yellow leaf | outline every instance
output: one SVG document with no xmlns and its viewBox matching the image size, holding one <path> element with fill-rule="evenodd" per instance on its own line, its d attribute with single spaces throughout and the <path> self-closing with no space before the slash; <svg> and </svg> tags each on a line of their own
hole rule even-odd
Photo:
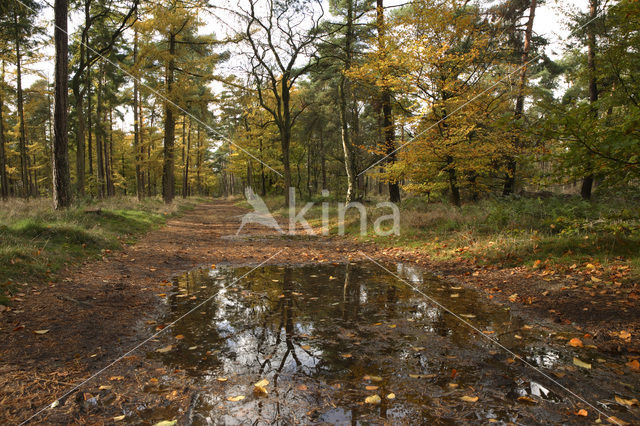
<svg viewBox="0 0 640 426">
<path fill-rule="evenodd" d="M 125 419 L 125 415 L 121 415 L 119 416 L 113 417 L 113 421 L 116 422 L 121 421 Z"/>
<path fill-rule="evenodd" d="M 237 395 L 239 396 L 228 397 L 227 400 L 233 402 L 241 401 L 241 400 L 245 399 L 245 396 L 243 395 Z"/>
<path fill-rule="evenodd" d="M 373 404 L 376 405 L 381 403 L 381 398 L 377 394 L 375 395 L 369 396 L 365 398 L 365 403 L 369 404 Z"/>
<path fill-rule="evenodd" d="M 124 380 L 124 377 L 122 376 L 112 376 L 108 379 L 111 381 L 120 381 Z"/>
<path fill-rule="evenodd" d="M 591 369 L 591 364 L 585 362 L 575 357 L 573 359 L 573 364 L 579 367 L 587 369 Z"/>
<path fill-rule="evenodd" d="M 376 390 L 380 387 L 373 385 L 369 385 L 365 387 L 365 389 L 370 391 L 375 390 Z"/>
<path fill-rule="evenodd" d="M 177 336 L 176 334 L 175 339 L 180 340 L 184 339 L 184 335 L 180 334 L 178 335 Z"/>
<path fill-rule="evenodd" d="M 253 385 L 256 387 L 264 387 L 268 385 L 269 383 L 269 381 L 265 379 L 263 379 Z"/>
<path fill-rule="evenodd" d="M 169 345 L 163 348 L 157 349 L 156 352 L 161 353 L 166 353 L 172 350 L 173 348 L 173 346 L 171 345 Z"/>
<path fill-rule="evenodd" d="M 225 377 L 219 377 L 215 379 L 218 381 L 221 382 L 226 382 L 228 379 Z"/>
<path fill-rule="evenodd" d="M 625 330 L 623 330 L 619 332 L 619 337 L 624 340 L 627 340 L 631 338 L 631 334 Z"/>
<path fill-rule="evenodd" d="M 513 294 L 508 297 L 509 301 L 514 302 L 516 302 L 518 297 L 518 295 L 519 294 L 515 293 Z"/>
<path fill-rule="evenodd" d="M 269 393 L 268 392 L 265 387 L 261 386 L 254 386 L 253 392 L 258 396 L 265 396 Z"/>
<path fill-rule="evenodd" d="M 45 330 L 35 330 L 34 333 L 37 334 L 42 335 L 47 333 L 50 331 L 47 329 L 43 329 Z"/>
<path fill-rule="evenodd" d="M 460 397 L 461 400 L 467 402 L 473 402 L 471 403 L 478 401 L 479 397 L 477 396 L 469 396 L 465 395 L 465 396 Z"/>
<path fill-rule="evenodd" d="M 303 345 L 302 344 L 301 349 L 305 350 L 309 350 L 312 348 L 308 345 Z"/>
<path fill-rule="evenodd" d="M 108 390 L 112 389 L 112 386 L 105 385 L 101 385 L 100 387 L 99 385 L 99 390 Z"/>
<path fill-rule="evenodd" d="M 393 393 L 389 393 L 386 397 L 388 398 L 386 399 L 392 400 L 396 398 L 396 395 Z"/>
</svg>

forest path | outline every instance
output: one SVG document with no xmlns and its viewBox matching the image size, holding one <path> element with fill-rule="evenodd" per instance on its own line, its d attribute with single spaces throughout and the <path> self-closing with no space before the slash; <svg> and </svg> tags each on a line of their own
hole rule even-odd
<svg viewBox="0 0 640 426">
<path fill-rule="evenodd" d="M 366 256 L 390 264 L 398 262 L 418 265 L 443 277 L 443 284 L 490 289 L 491 295 L 477 304 L 493 310 L 504 302 L 530 322 L 545 327 L 572 329 L 569 324 L 552 324 L 548 315 L 539 315 L 551 305 L 545 304 L 523 306 L 506 300 L 515 285 L 522 294 L 527 286 L 535 288 L 531 279 L 523 279 L 524 274 L 498 270 L 484 270 L 480 277 L 472 272 L 479 267 L 463 262 L 446 264 L 431 261 L 418 253 L 397 249 L 387 249 L 341 237 L 321 238 L 303 235 L 284 237 L 272 230 L 255 224 L 245 225 L 240 236 L 235 236 L 246 209 L 236 206 L 234 201 L 217 200 L 202 203 L 118 252 L 108 253 L 100 260 L 91 260 L 62 272 L 58 282 L 37 286 L 31 283 L 24 287 L 25 296 L 11 310 L 0 315 L 0 337 L 3 342 L 0 352 L 0 423 L 14 424 L 30 417 L 39 409 L 51 403 L 108 365 L 108 369 L 62 401 L 56 409 L 46 411 L 34 420 L 38 423 L 107 423 L 124 412 L 132 412 L 148 423 L 182 416 L 194 403 L 194 394 L 189 373 L 180 369 L 171 371 L 159 360 L 145 355 L 162 341 L 160 336 L 111 366 L 109 364 L 150 336 L 150 331 L 163 329 L 162 313 L 166 311 L 173 278 L 194 268 L 215 265 L 301 264 L 344 263 L 350 260 L 364 260 Z M 605 339 L 593 343 L 606 346 L 615 343 Z M 502 294 L 492 291 L 499 284 L 504 290 Z M 589 330 L 576 327 L 574 332 L 583 333 Z M 149 407 L 149 418 L 140 407 Z M 628 370 L 621 359 L 619 369 Z M 172 407 L 167 413 L 157 407 Z M 580 301 L 573 299 L 571 306 L 579 305 Z M 49 330 L 44 334 L 36 334 L 37 330 Z M 380 276 L 388 275 L 381 269 Z"/>
</svg>

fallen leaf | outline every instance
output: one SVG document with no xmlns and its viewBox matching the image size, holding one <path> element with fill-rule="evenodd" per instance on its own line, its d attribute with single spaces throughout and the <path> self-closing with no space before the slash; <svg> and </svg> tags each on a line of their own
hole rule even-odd
<svg viewBox="0 0 640 426">
<path fill-rule="evenodd" d="M 177 336 L 176 334 L 175 339 L 180 340 L 184 339 L 185 336 L 181 334 L 178 335 Z"/>
<path fill-rule="evenodd" d="M 306 385 L 302 384 L 297 386 L 297 390 L 301 391 L 305 391 L 309 389 L 308 388 Z"/>
<path fill-rule="evenodd" d="M 479 397 L 477 396 L 469 396 L 465 395 L 465 396 L 460 397 L 461 400 L 467 402 L 474 402 L 478 401 Z"/>
<path fill-rule="evenodd" d="M 611 423 L 620 426 L 625 426 L 631 424 L 618 418 L 614 416 L 611 416 L 606 419 Z"/>
<path fill-rule="evenodd" d="M 376 390 L 380 387 L 378 386 L 373 385 L 369 385 L 365 387 L 365 389 L 370 391 L 375 390 Z"/>
<path fill-rule="evenodd" d="M 516 302 L 518 297 L 518 295 L 519 294 L 515 293 L 513 294 L 508 297 L 509 301 L 514 302 Z"/>
<path fill-rule="evenodd" d="M 454 293 L 449 295 L 451 296 L 449 297 L 453 298 L 457 298 L 459 297 L 459 293 Z"/>
<path fill-rule="evenodd" d="M 268 385 L 269 383 L 269 381 L 265 379 L 263 379 L 258 382 L 254 384 L 254 386 L 259 387 L 264 387 Z"/>
<path fill-rule="evenodd" d="M 631 334 L 625 330 L 623 330 L 619 332 L 619 337 L 624 340 L 627 340 L 631 338 Z"/>
<path fill-rule="evenodd" d="M 125 415 L 119 415 L 121 416 L 117 416 L 113 417 L 113 421 L 116 422 L 121 421 L 125 419 Z"/>
<path fill-rule="evenodd" d="M 636 359 L 633 360 L 628 362 L 625 365 L 635 371 L 640 371 L 640 362 Z"/>
<path fill-rule="evenodd" d="M 100 387 L 99 385 L 99 390 L 108 390 L 112 389 L 112 386 L 106 385 L 101 385 Z"/>
<path fill-rule="evenodd" d="M 618 404 L 629 406 L 638 405 L 638 400 L 634 398 L 635 399 L 630 399 L 630 400 L 622 398 L 617 395 L 615 397 L 616 402 L 620 403 Z"/>
<path fill-rule="evenodd" d="M 166 353 L 172 350 L 173 349 L 173 345 L 169 345 L 167 346 L 156 350 L 156 352 L 161 353 Z"/>
<path fill-rule="evenodd" d="M 45 329 L 41 330 L 35 330 L 34 333 L 37 334 L 42 335 L 48 333 L 49 331 L 48 329 Z"/>
<path fill-rule="evenodd" d="M 581 409 L 574 413 L 577 416 L 587 417 L 588 415 L 588 414 L 587 410 L 583 409 Z"/>
<path fill-rule="evenodd" d="M 302 344 L 301 349 L 305 350 L 309 350 L 312 348 L 308 345 L 303 345 Z"/>
<path fill-rule="evenodd" d="M 519 402 L 524 402 L 532 404 L 537 404 L 538 402 L 538 401 L 528 396 L 521 396 L 517 398 Z"/>
<path fill-rule="evenodd" d="M 173 426 L 177 424 L 177 420 L 173 420 L 169 421 L 170 420 L 165 420 L 154 424 L 154 426 Z"/>
<path fill-rule="evenodd" d="M 409 374 L 409 377 L 417 379 L 420 379 L 433 378 L 437 376 L 436 374 L 429 374 L 425 375 L 421 374 Z"/>
<path fill-rule="evenodd" d="M 218 381 L 221 382 L 225 382 L 229 379 L 225 377 L 219 377 L 215 379 Z"/>
<path fill-rule="evenodd" d="M 585 362 L 575 357 L 573 359 L 573 364 L 579 367 L 587 369 L 591 369 L 591 364 Z"/>
<path fill-rule="evenodd" d="M 381 398 L 377 394 L 375 395 L 369 396 L 365 398 L 365 403 L 369 404 L 373 404 L 376 405 L 381 403 Z"/>
<path fill-rule="evenodd" d="M 583 342 L 578 338 L 571 338 L 573 339 L 569 340 L 568 345 L 572 346 L 573 347 L 583 347 Z"/>
<path fill-rule="evenodd" d="M 241 400 L 245 399 L 245 396 L 243 395 L 237 395 L 239 396 L 228 397 L 227 400 L 233 402 L 241 401 Z"/>
<path fill-rule="evenodd" d="M 594 276 L 591 276 L 590 278 L 592 282 L 598 283 L 602 281 L 602 280 Z"/>
<path fill-rule="evenodd" d="M 258 396 L 266 396 L 268 393 L 267 389 L 263 386 L 254 386 L 253 391 L 254 394 Z"/>
<path fill-rule="evenodd" d="M 111 381 L 120 381 L 124 380 L 124 377 L 122 376 L 112 376 L 108 379 Z"/>
<path fill-rule="evenodd" d="M 347 359 L 347 358 L 351 358 L 352 356 L 352 354 L 341 354 L 341 357 Z"/>
<path fill-rule="evenodd" d="M 396 395 L 393 393 L 389 393 L 386 397 L 388 398 L 386 399 L 392 400 L 396 398 Z"/>
</svg>

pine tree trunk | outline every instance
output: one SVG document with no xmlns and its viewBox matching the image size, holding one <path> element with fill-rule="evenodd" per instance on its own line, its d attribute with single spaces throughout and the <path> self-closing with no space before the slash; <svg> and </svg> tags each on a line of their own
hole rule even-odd
<svg viewBox="0 0 640 426">
<path fill-rule="evenodd" d="M 589 99 L 594 117 L 597 118 L 598 112 L 595 103 L 598 99 L 598 92 L 596 74 L 596 67 L 595 58 L 597 45 L 596 47 L 595 21 L 589 24 L 588 29 L 588 41 L 587 64 L 590 76 L 589 79 Z M 591 199 L 594 176 L 592 170 L 591 154 L 587 154 L 588 158 L 586 160 L 587 168 L 590 172 L 583 178 L 581 189 L 581 195 L 583 199 L 587 200 Z M 592 20 L 597 16 L 598 0 L 589 0 L 590 10 L 589 17 Z"/>
<path fill-rule="evenodd" d="M 143 178 L 141 168 L 143 150 L 141 140 L 141 125 L 140 121 L 141 117 L 141 112 L 139 109 L 139 84 L 137 76 L 133 76 L 133 101 L 134 123 L 134 154 L 135 168 L 136 192 L 138 200 L 140 200 L 144 197 Z M 133 58 L 134 66 L 137 66 L 138 42 L 138 33 L 137 28 L 134 31 L 134 39 Z"/>
<path fill-rule="evenodd" d="M 175 194 L 174 161 L 175 124 L 173 107 L 167 100 L 165 106 L 164 131 L 163 168 L 162 181 L 163 199 L 165 203 L 172 203 Z M 175 34 L 169 34 L 169 53 L 170 57 L 168 63 L 166 71 L 166 77 L 167 95 L 170 100 L 172 97 L 172 89 L 174 74 Z"/>
<path fill-rule="evenodd" d="M 103 145 L 103 137 L 102 114 L 102 101 L 103 75 L 102 68 L 100 68 L 98 78 L 97 96 L 96 117 L 97 121 L 95 134 L 96 144 L 97 177 L 98 197 L 102 198 L 106 195 L 105 186 L 105 174 L 103 152 L 104 154 Z"/>
<path fill-rule="evenodd" d="M 67 24 L 68 6 L 67 0 L 55 0 L 55 27 L 54 31 L 56 55 L 55 66 L 55 90 L 54 135 L 52 162 L 53 199 L 55 209 L 67 208 L 71 203 L 71 195 L 68 150 L 68 46 Z"/>
<path fill-rule="evenodd" d="M 5 63 L 2 59 L 2 73 L 0 77 L 0 195 L 3 200 L 7 200 L 9 193 L 7 169 L 7 163 L 5 147 L 4 118 L 3 112 L 4 110 L 4 85 Z"/>
<path fill-rule="evenodd" d="M 87 100 L 87 115 L 86 119 L 87 125 L 87 146 L 89 176 L 93 176 L 93 154 L 92 139 L 93 135 L 92 120 L 92 98 L 91 75 L 91 65 L 87 66 L 85 88 Z"/>
<path fill-rule="evenodd" d="M 28 160 L 26 142 L 26 135 L 24 117 L 22 79 L 22 64 L 20 38 L 18 27 L 18 19 L 17 14 L 14 10 L 15 41 L 16 75 L 17 112 L 19 139 L 18 148 L 19 152 L 21 171 L 22 193 L 23 197 L 28 198 L 30 194 L 28 167 Z"/>
<path fill-rule="evenodd" d="M 187 137 L 185 157 L 184 164 L 183 185 L 182 192 L 182 197 L 185 198 L 189 195 L 188 181 L 189 177 L 189 166 L 190 164 L 189 159 L 191 140 L 191 121 L 190 119 L 187 133 Z"/>
</svg>

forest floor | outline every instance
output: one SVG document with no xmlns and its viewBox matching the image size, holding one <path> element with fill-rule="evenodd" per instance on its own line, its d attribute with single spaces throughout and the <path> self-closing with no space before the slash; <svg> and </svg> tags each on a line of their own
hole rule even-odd
<svg viewBox="0 0 640 426">
<path fill-rule="evenodd" d="M 637 287 L 629 283 L 612 286 L 592 279 L 590 274 L 573 273 L 568 277 L 522 266 L 506 268 L 483 266 L 464 260 L 436 260 L 411 250 L 383 247 L 345 237 L 283 237 L 258 226 L 245 226 L 242 234 L 258 234 L 261 238 L 235 238 L 241 215 L 248 211 L 231 201 L 202 202 L 131 245 L 125 244 L 122 250 L 104 253 L 103 258 L 63 269 L 50 282 L 31 282 L 24 286 L 20 297 L 13 297 L 10 307 L 0 310 L 0 338 L 4 342 L 0 351 L 0 423 L 17 423 L 29 419 L 41 409 L 54 403 L 55 408 L 41 412 L 31 420 L 36 423 L 109 423 L 126 412 L 136 412 L 140 423 L 152 423 L 182 414 L 187 416 L 194 401 L 186 371 L 170 371 L 160 362 L 146 358 L 143 350 L 126 352 L 150 336 L 149 328 L 165 305 L 165 293 L 173 277 L 193 268 L 215 264 L 251 265 L 346 262 L 365 259 L 362 253 L 382 262 L 400 262 L 418 265 L 446 281 L 481 289 L 492 302 L 508 305 L 518 314 L 578 331 L 585 345 L 595 345 L 601 351 L 619 356 L 621 373 L 638 371 L 640 323 L 639 292 Z M 78 392 L 66 394 L 78 384 L 90 379 Z M 159 376 L 171 378 L 158 384 Z"/>
</svg>

